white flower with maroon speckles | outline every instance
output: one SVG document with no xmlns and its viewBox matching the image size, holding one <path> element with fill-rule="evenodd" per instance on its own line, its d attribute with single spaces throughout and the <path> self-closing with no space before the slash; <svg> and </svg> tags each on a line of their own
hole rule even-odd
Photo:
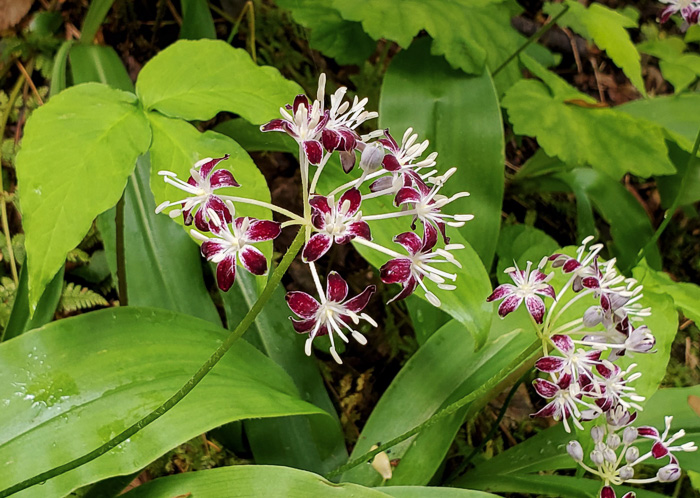
<svg viewBox="0 0 700 498">
<path fill-rule="evenodd" d="M 661 3 L 668 4 L 660 14 L 660 22 L 665 23 L 675 13 L 680 12 L 681 16 L 685 22 L 689 25 L 697 24 L 700 19 L 700 2 L 697 0 L 660 0 Z"/>
<path fill-rule="evenodd" d="M 366 287 L 364 291 L 355 297 L 346 300 L 348 293 L 348 286 L 345 280 L 336 272 L 331 272 L 328 276 L 326 286 L 326 296 L 320 295 L 321 303 L 305 292 L 295 291 L 287 293 L 286 299 L 290 308 L 300 319 L 292 319 L 295 330 L 299 333 L 309 333 L 305 348 L 306 355 L 310 356 L 312 343 L 316 336 L 329 335 L 331 345 L 330 352 L 336 362 L 343 364 L 335 348 L 334 334 L 345 342 L 349 342 L 346 333 L 350 334 L 358 342 L 363 345 L 367 343 L 365 336 L 355 329 L 361 318 L 377 328 L 377 323 L 368 315 L 362 312 L 372 295 L 376 291 L 376 287 L 372 285 Z"/>
<path fill-rule="evenodd" d="M 638 432 L 639 436 L 655 441 L 649 453 L 639 458 L 635 463 L 645 460 L 650 456 L 656 459 L 660 459 L 668 455 L 672 463 L 677 463 L 676 459 L 673 455 L 674 452 L 693 452 L 697 450 L 697 446 L 692 441 L 679 446 L 671 446 L 675 441 L 685 436 L 685 431 L 682 429 L 669 437 L 673 416 L 665 416 L 665 430 L 661 435 L 656 428 L 647 426 L 639 427 Z"/>
<path fill-rule="evenodd" d="M 449 244 L 443 249 L 433 250 L 437 242 L 437 230 L 431 225 L 425 225 L 423 239 L 413 232 L 405 232 L 394 237 L 394 242 L 398 243 L 404 247 L 409 254 L 409 257 L 399 257 L 384 264 L 380 269 L 380 276 L 383 282 L 388 284 L 399 283 L 403 285 L 403 290 L 388 302 L 407 298 L 420 285 L 425 292 L 426 299 L 435 306 L 440 306 L 440 301 L 433 293 L 428 290 L 423 282 L 423 278 L 426 277 L 437 284 L 439 288 L 446 290 L 454 290 L 456 286 L 446 283 L 447 280 L 456 281 L 456 275 L 439 270 L 432 265 L 439 263 L 451 263 L 461 268 L 460 264 L 449 251 L 465 248 L 460 244 Z"/>
<path fill-rule="evenodd" d="M 581 414 L 578 404 L 588 409 L 600 412 L 599 408 L 583 400 L 579 384 L 573 381 L 572 376 L 568 374 L 564 374 L 560 378 L 557 383 L 544 379 L 539 378 L 534 380 L 533 385 L 538 394 L 544 398 L 551 400 L 544 407 L 537 412 L 529 416 L 534 417 L 551 417 L 555 420 L 562 421 L 567 432 L 571 432 L 568 420 L 570 417 L 576 427 L 582 429 L 583 427 L 579 420 Z"/>
<path fill-rule="evenodd" d="M 491 295 L 487 298 L 487 302 L 503 299 L 498 309 L 499 316 L 503 317 L 516 310 L 524 300 L 529 313 L 538 324 L 542 324 L 545 311 L 545 305 L 543 300 L 540 296 L 555 298 L 555 293 L 553 287 L 547 283 L 552 278 L 553 274 L 546 275 L 538 268 L 531 271 L 532 262 L 528 262 L 526 269 L 522 271 L 516 267 L 506 269 L 505 272 L 509 274 L 515 285 L 511 284 L 503 284 L 497 287 Z"/>
<path fill-rule="evenodd" d="M 535 367 L 539 370 L 546 373 L 559 373 L 568 374 L 572 376 L 574 382 L 588 383 L 593 379 L 593 374 L 592 370 L 596 365 L 600 363 L 601 351 L 597 350 L 588 351 L 581 349 L 576 350 L 574 342 L 569 336 L 556 334 L 549 338 L 556 348 L 563 356 L 546 356 L 537 360 Z"/>
<path fill-rule="evenodd" d="M 357 237 L 371 241 L 371 234 L 369 224 L 361 219 L 362 214 L 359 210 L 362 198 L 358 189 L 352 188 L 344 193 L 336 204 L 333 197 L 314 196 L 308 201 L 314 211 L 312 218 L 312 223 L 317 232 L 308 241 L 303 249 L 302 256 L 305 262 L 312 262 L 317 260 L 325 254 L 331 247 L 333 243 L 344 244 Z"/>
<path fill-rule="evenodd" d="M 223 201 L 213 191 L 225 187 L 239 187 L 231 172 L 221 169 L 215 171 L 214 169 L 218 163 L 229 158 L 228 154 L 221 158 L 207 158 L 197 162 L 190 171 L 190 176 L 187 182 L 178 179 L 175 173 L 168 171 L 159 171 L 158 174 L 164 177 L 164 181 L 191 195 L 179 201 L 167 201 L 160 204 L 156 209 L 156 214 L 162 212 L 165 208 L 173 206 L 182 206 L 169 212 L 171 219 L 183 214 L 184 225 L 191 225 L 193 221 L 196 227 L 201 231 L 209 231 L 209 210 L 213 211 L 230 223 L 231 219 L 227 208 Z"/>
<path fill-rule="evenodd" d="M 191 231 L 192 236 L 202 241 L 201 250 L 202 255 L 209 261 L 217 263 L 216 277 L 218 286 L 223 291 L 227 291 L 235 281 L 237 259 L 246 270 L 255 275 L 263 275 L 267 273 L 268 266 L 266 258 L 260 250 L 250 244 L 271 240 L 277 237 L 281 230 L 279 223 L 271 221 L 245 217 L 238 217 L 230 224 L 223 222 L 216 213 L 210 212 L 211 221 L 210 228 L 215 237 L 207 237 L 194 230 Z M 230 212 L 232 218 L 234 213 L 232 205 L 228 204 Z"/>
</svg>

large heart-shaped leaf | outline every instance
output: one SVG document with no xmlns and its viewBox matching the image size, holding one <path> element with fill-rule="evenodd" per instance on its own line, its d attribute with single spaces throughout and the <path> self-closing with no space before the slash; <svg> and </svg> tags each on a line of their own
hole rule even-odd
<svg viewBox="0 0 700 498">
<path fill-rule="evenodd" d="M 420 40 L 392 60 L 383 83 L 380 104 L 380 124 L 382 128 L 390 128 L 397 141 L 410 126 L 419 134 L 419 140 L 430 139 L 430 151 L 439 151 L 438 162 L 442 168 L 457 167 L 457 171 L 441 193 L 451 195 L 459 191 L 470 191 L 470 197 L 459 199 L 449 206 L 452 213 L 473 213 L 475 218 L 460 231 L 481 258 L 485 267 L 489 268 L 495 251 L 500 222 L 504 183 L 504 141 L 500 107 L 494 86 L 488 71 L 469 76 L 451 68 L 442 58 L 431 56 L 427 40 Z"/>
<path fill-rule="evenodd" d="M 169 116 L 182 118 L 186 120 L 208 120 L 222 110 L 236 113 L 253 123 L 259 124 L 277 116 L 280 106 L 292 101 L 295 95 L 303 92 L 297 84 L 283 78 L 276 68 L 257 66 L 246 51 L 234 48 L 220 40 L 180 40 L 165 49 L 148 62 L 140 72 L 136 85 L 137 95 L 146 109 L 159 111 Z"/>
<path fill-rule="evenodd" d="M 101 445 L 153 410 L 181 387 L 219 345 L 228 332 L 205 321 L 176 313 L 146 308 L 127 307 L 100 311 L 51 323 L 0 345 L 0 374 L 6 381 L 0 387 L 0 399 L 4 400 L 0 420 L 0 460 L 4 465 L 0 478 L 1 489 L 77 457 Z M 108 453 L 85 465 L 24 492 L 20 496 L 62 496 L 76 488 L 108 477 L 137 471 L 173 447 L 219 425 L 239 419 L 325 412 L 301 400 L 293 382 L 283 370 L 244 341 L 239 341 L 199 385 L 172 410 Z"/>
<path fill-rule="evenodd" d="M 25 126 L 22 148 L 17 157 L 16 166 L 26 240 L 30 310 L 34 308 L 45 287 L 65 261 L 66 254 L 80 242 L 96 216 L 116 204 L 134 167 L 136 158 L 147 150 L 150 143 L 150 129 L 134 95 L 95 83 L 88 83 L 65 90 L 33 113 Z"/>
</svg>

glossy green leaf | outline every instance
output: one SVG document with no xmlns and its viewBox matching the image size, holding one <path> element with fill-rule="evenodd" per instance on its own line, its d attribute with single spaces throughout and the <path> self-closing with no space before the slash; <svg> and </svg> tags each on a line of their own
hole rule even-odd
<svg viewBox="0 0 700 498">
<path fill-rule="evenodd" d="M 217 193 L 256 199 L 260 201 L 270 202 L 269 190 L 263 176 L 246 152 L 235 142 L 224 135 L 209 131 L 202 133 L 185 121 L 168 118 L 157 113 L 148 113 L 148 119 L 152 128 L 153 138 L 150 150 L 151 166 L 151 187 L 155 196 L 156 206 L 164 201 L 175 201 L 187 197 L 188 194 L 164 182 L 158 171 L 165 170 L 173 172 L 185 182 L 189 176 L 189 171 L 197 161 L 207 157 L 220 157 L 230 153 L 230 158 L 218 166 L 230 170 L 241 187 L 220 189 Z M 270 213 L 267 209 L 236 202 L 237 215 L 261 218 L 270 218 Z M 257 246 L 266 248 L 267 254 L 271 254 L 271 242 Z M 177 217 L 178 222 L 182 223 L 182 217 Z"/>
<path fill-rule="evenodd" d="M 496 495 L 479 491 L 464 489 L 441 487 L 411 486 L 384 486 L 376 489 L 386 494 L 395 498 L 484 498 L 495 497 Z"/>
<path fill-rule="evenodd" d="M 114 1 L 115 0 L 91 0 L 89 7 L 82 24 L 80 41 L 85 44 L 89 44 L 93 43 L 94 38 L 105 18 Z"/>
<path fill-rule="evenodd" d="M 191 120 L 209 120 L 222 110 L 236 113 L 253 123 L 260 124 L 279 115 L 279 107 L 292 101 L 295 95 L 303 92 L 298 85 L 283 78 L 276 68 L 257 66 L 245 50 L 234 48 L 221 40 L 180 40 L 163 50 L 146 64 L 139 74 L 136 85 L 137 94 L 146 110 L 157 110 L 166 115 Z"/>
<path fill-rule="evenodd" d="M 527 329 L 521 329 L 520 315 L 514 315 L 505 320 L 494 320 L 491 341 L 478 352 L 474 352 L 474 342 L 462 325 L 454 320 L 450 321 L 429 338 L 425 344 L 411 357 L 387 389 L 373 411 L 364 427 L 351 456 L 356 457 L 369 450 L 372 445 L 388 440 L 422 423 L 441 408 L 472 392 L 496 375 L 534 342 L 535 335 L 529 322 L 525 320 L 524 324 Z M 465 409 L 461 413 L 392 448 L 390 457 L 401 459 L 389 484 L 427 484 L 445 456 L 457 431 L 463 422 Z M 342 479 L 367 485 L 378 485 L 382 478 L 370 466 L 360 466 L 345 473 Z"/>
<path fill-rule="evenodd" d="M 66 70 L 68 55 L 70 50 L 74 43 L 74 40 L 68 40 L 63 42 L 54 56 L 54 64 L 52 70 L 49 94 L 52 97 L 62 91 L 66 88 Z"/>
<path fill-rule="evenodd" d="M 334 417 L 310 417 L 300 416 L 279 418 L 274 420 L 253 420 L 245 422 L 246 432 L 256 463 L 289 466 L 324 474 L 346 461 L 347 454 L 343 432 L 328 394 L 315 359 L 304 354 L 305 337 L 294 332 L 289 319 L 290 313 L 284 297 L 284 288 L 278 287 L 244 338 L 282 367 L 294 381 L 303 399 L 334 415 Z M 222 293 L 229 328 L 233 328 L 256 301 L 258 295 L 255 277 L 242 271 L 237 275 L 234 287 L 226 293 Z"/>
<path fill-rule="evenodd" d="M 94 82 L 67 89 L 33 112 L 25 127 L 23 146 L 17 157 L 16 165 L 26 241 L 30 309 L 34 309 L 44 288 L 63 264 L 67 253 L 77 245 L 88 230 L 95 216 L 116 204 L 124 188 L 128 176 L 133 170 L 136 158 L 147 150 L 151 136 L 148 124 L 133 95 Z"/>
<path fill-rule="evenodd" d="M 79 44 L 73 47 L 70 51 L 71 72 L 74 85 L 90 82 L 98 82 L 107 84 L 116 89 L 133 92 L 134 86 L 126 71 L 120 58 L 114 48 L 108 46 L 90 45 Z"/>
<path fill-rule="evenodd" d="M 452 69 L 442 58 L 431 56 L 427 40 L 420 40 L 393 59 L 383 82 L 379 112 L 381 128 L 389 128 L 396 140 L 400 140 L 405 130 L 411 126 L 419 135 L 419 140 L 430 139 L 429 151 L 438 151 L 438 167 L 442 170 L 455 166 L 457 170 L 441 193 L 451 195 L 464 190 L 469 191 L 471 195 L 451 203 L 448 210 L 454 213 L 473 213 L 475 218 L 459 230 L 482 259 L 486 268 L 490 267 L 496 247 L 500 222 L 504 183 L 504 143 L 501 113 L 495 88 L 487 70 L 473 77 Z"/>
<path fill-rule="evenodd" d="M 376 43 L 364 32 L 361 23 L 344 20 L 338 11 L 327 0 L 274 0 L 278 6 L 291 12 L 293 20 L 310 30 L 309 46 L 336 60 L 341 65 L 364 63 L 375 49 Z"/>
<path fill-rule="evenodd" d="M 450 315 L 417 296 L 413 295 L 406 298 L 406 308 L 412 321 L 416 339 L 419 345 L 423 345 L 437 330 L 451 320 Z"/>
<path fill-rule="evenodd" d="M 216 30 L 210 9 L 206 0 L 181 0 L 182 14 L 182 24 L 179 37 L 183 39 L 197 40 L 203 38 L 216 39 Z"/>
<path fill-rule="evenodd" d="M 335 498 L 385 498 L 389 496 L 379 491 L 352 484 L 334 484 L 315 474 L 286 467 L 254 465 L 238 465 L 170 476 L 155 480 L 138 487 L 126 494 L 124 498 L 171 498 L 191 493 L 192 497 L 203 498 L 283 497 L 292 498 L 322 497 Z"/>
<path fill-rule="evenodd" d="M 632 118 L 628 115 L 612 109 L 584 107 L 568 99 L 582 98 L 571 93 L 560 96 L 551 93 L 544 84 L 534 80 L 524 80 L 515 84 L 507 93 L 502 103 L 516 134 L 536 137 L 540 145 L 549 156 L 559 158 L 567 164 L 580 165 L 589 165 L 616 179 L 628 172 L 644 177 L 660 174 L 674 174 L 675 168 L 669 160 L 662 130 L 650 122 Z"/>
<path fill-rule="evenodd" d="M 646 120 L 664 128 L 670 137 L 675 141 L 687 152 L 691 152 L 695 139 L 700 129 L 697 117 L 700 113 L 700 93 L 688 93 L 674 96 L 664 96 L 630 102 L 618 107 L 619 110 L 636 118 Z"/>
<path fill-rule="evenodd" d="M 619 67 L 642 94 L 646 95 L 645 87 L 641 69 L 641 58 L 626 28 L 637 28 L 637 22 L 622 14 L 599 3 L 592 3 L 588 8 L 573 0 L 566 0 L 565 4 L 571 9 L 557 22 L 562 26 L 571 28 L 603 49 L 613 62 Z M 551 15 L 556 15 L 562 8 L 561 4 L 549 3 L 544 10 Z"/>
<path fill-rule="evenodd" d="M 154 409 L 180 388 L 220 344 L 228 332 L 205 321 L 172 312 L 145 308 L 127 307 L 93 312 L 51 323 L 0 345 L 0 372 L 8 380 L 0 389 L 0 398 L 5 400 L 0 427 L 0 458 L 5 464 L 0 483 L 3 488 L 79 456 L 99 446 Z M 201 383 L 172 410 L 108 453 L 85 465 L 28 490 L 17 496 L 62 496 L 76 488 L 108 477 L 130 473 L 140 469 L 172 448 L 214 427 L 238 419 L 324 412 L 300 399 L 293 382 L 278 366 L 243 341 L 239 341 Z"/>
<path fill-rule="evenodd" d="M 536 266 L 542 258 L 551 255 L 559 248 L 559 244 L 552 238 L 544 232 L 532 226 L 517 224 L 503 227 L 500 234 L 497 251 L 498 258 L 497 277 L 500 283 L 512 281 L 504 271 L 515 263 L 521 268 L 525 268 L 528 261 Z"/>
<path fill-rule="evenodd" d="M 648 267 L 644 262 L 635 268 L 633 274 L 636 279 L 644 283 L 645 286 L 651 289 L 655 292 L 666 294 L 672 298 L 676 307 L 680 309 L 684 315 L 697 323 L 700 323 L 700 286 L 689 282 L 679 282 L 673 281 L 669 275 L 664 272 L 658 271 Z"/>
<path fill-rule="evenodd" d="M 409 47 L 421 30 L 425 30 L 433 39 L 431 53 L 444 56 L 452 67 L 462 70 L 469 74 L 481 75 L 485 65 L 492 70 L 518 49 L 525 40 L 510 24 L 511 16 L 518 12 L 519 8 L 514 2 L 493 0 L 436 0 L 428 3 L 421 0 L 404 0 L 399 7 L 391 0 L 370 0 L 365 2 L 362 8 L 357 8 L 357 3 L 352 0 L 333 0 L 333 4 L 345 19 L 360 22 L 369 36 L 376 40 L 384 38 L 395 42 L 404 49 Z M 518 73 L 517 65 L 513 64 L 505 70 L 513 74 Z"/>
<path fill-rule="evenodd" d="M 205 285 L 202 270 L 200 252 L 197 245 L 181 227 L 171 221 L 168 216 L 155 214 L 155 204 L 149 184 L 151 165 L 147 156 L 142 156 L 137 162 L 136 169 L 130 177 L 125 193 L 124 222 L 124 234 L 126 275 L 129 305 L 157 307 L 188 314 L 221 325 L 221 320 Z"/>
<path fill-rule="evenodd" d="M 659 66 L 664 77 L 668 81 L 674 86 L 674 92 L 677 93 L 685 89 L 700 76 L 700 56 L 692 53 L 686 54 L 682 53 L 688 48 L 684 41 L 679 36 L 669 36 L 662 39 L 649 40 L 642 43 L 637 46 L 639 52 L 651 55 L 660 59 Z"/>
</svg>

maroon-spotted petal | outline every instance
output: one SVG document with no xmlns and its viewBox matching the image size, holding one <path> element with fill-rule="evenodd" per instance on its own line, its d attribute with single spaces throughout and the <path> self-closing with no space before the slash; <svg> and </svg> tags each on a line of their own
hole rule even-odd
<svg viewBox="0 0 700 498">
<path fill-rule="evenodd" d="M 222 169 L 216 171 L 211 175 L 210 180 L 210 184 L 211 188 L 215 189 L 225 187 L 240 187 L 240 185 L 235 179 L 230 171 Z"/>
<path fill-rule="evenodd" d="M 286 294 L 286 300 L 291 310 L 300 317 L 305 318 L 313 318 L 321 305 L 312 296 L 304 292 L 298 291 L 291 291 Z"/>
<path fill-rule="evenodd" d="M 431 224 L 424 224 L 424 231 L 421 252 L 426 253 L 433 249 L 437 242 L 437 231 L 435 227 Z"/>
<path fill-rule="evenodd" d="M 626 493 L 621 497 L 624 498 L 636 498 L 636 494 L 633 492 L 631 491 Z"/>
<path fill-rule="evenodd" d="M 212 241 L 204 241 L 201 246 L 201 252 L 204 257 L 208 260 L 210 260 L 217 254 L 226 250 L 224 245 L 220 243 Z"/>
<path fill-rule="evenodd" d="M 612 365 L 613 368 L 609 368 L 602 363 L 596 365 L 596 369 L 600 375 L 606 379 L 610 379 L 611 378 L 619 373 L 620 369 L 617 365 Z"/>
<path fill-rule="evenodd" d="M 423 245 L 423 241 L 421 239 L 416 233 L 412 232 L 404 232 L 394 237 L 393 241 L 403 246 L 407 251 L 412 256 L 417 254 L 421 249 Z"/>
<path fill-rule="evenodd" d="M 504 317 L 518 308 L 523 298 L 519 296 L 514 294 L 509 296 L 505 298 L 503 302 L 499 305 L 498 312 L 501 317 Z"/>
<path fill-rule="evenodd" d="M 360 191 L 356 188 L 352 188 L 343 193 L 338 202 L 338 208 L 340 212 L 347 203 L 348 208 L 345 212 L 349 218 L 358 212 L 362 198 Z"/>
<path fill-rule="evenodd" d="M 384 131 L 385 139 L 380 139 L 379 141 L 384 145 L 390 148 L 392 151 L 396 152 L 400 149 L 396 141 L 390 133 L 389 128 L 385 128 Z"/>
<path fill-rule="evenodd" d="M 309 239 L 304 248 L 302 254 L 302 259 L 306 262 L 313 262 L 319 259 L 329 250 L 333 243 L 333 239 L 330 235 L 323 233 L 316 233 Z"/>
<path fill-rule="evenodd" d="M 645 437 L 649 438 L 658 439 L 660 438 L 660 434 L 658 430 L 656 428 L 648 426 L 637 427 L 638 433 L 639 435 Z"/>
<path fill-rule="evenodd" d="M 357 145 L 357 135 L 350 129 L 345 128 L 338 130 L 342 138 L 340 148 L 344 151 L 351 151 L 355 149 Z"/>
<path fill-rule="evenodd" d="M 401 291 L 391 299 L 387 301 L 387 305 L 392 302 L 404 299 L 409 296 L 414 292 L 418 285 L 418 281 L 415 277 L 411 276 L 407 282 L 403 283 L 403 287 Z"/>
<path fill-rule="evenodd" d="M 263 132 L 276 131 L 285 132 L 294 137 L 297 137 L 297 134 L 293 131 L 289 122 L 285 120 L 281 119 L 274 119 L 269 122 L 261 126 L 261 131 Z"/>
<path fill-rule="evenodd" d="M 672 15 L 676 12 L 676 7 L 673 5 L 667 7 L 661 12 L 659 22 L 662 24 L 668 21 Z"/>
<path fill-rule="evenodd" d="M 349 173 L 354 167 L 356 160 L 356 155 L 353 149 L 348 151 L 341 151 L 339 154 L 341 165 L 345 173 Z"/>
<path fill-rule="evenodd" d="M 255 275 L 264 275 L 267 271 L 267 260 L 261 251 L 254 247 L 246 244 L 238 253 L 240 259 L 243 266 L 251 273 Z"/>
<path fill-rule="evenodd" d="M 303 142 L 304 152 L 309 162 L 310 163 L 315 165 L 320 163 L 322 159 L 323 154 L 323 150 L 322 146 L 320 142 L 316 140 L 308 140 Z"/>
<path fill-rule="evenodd" d="M 539 324 L 543 323 L 543 319 L 545 312 L 545 306 L 543 300 L 537 296 L 532 295 L 525 297 L 525 303 L 527 308 L 529 312 L 537 323 Z"/>
<path fill-rule="evenodd" d="M 581 263 L 576 260 L 572 258 L 570 259 L 564 263 L 562 269 L 564 273 L 569 273 L 574 271 L 582 266 Z"/>
<path fill-rule="evenodd" d="M 561 371 L 564 367 L 566 363 L 565 359 L 561 357 L 553 356 L 546 356 L 537 360 L 534 367 L 543 372 L 548 373 L 552 373 Z"/>
<path fill-rule="evenodd" d="M 400 283 L 406 283 L 411 277 L 411 267 L 412 263 L 410 259 L 404 258 L 397 258 L 389 261 L 380 268 L 380 277 L 383 282 L 387 284 Z"/>
<path fill-rule="evenodd" d="M 368 285 L 360 294 L 349 300 L 344 303 L 344 307 L 351 312 L 358 313 L 364 309 L 368 303 L 371 297 L 376 290 L 376 286 L 372 285 Z"/>
<path fill-rule="evenodd" d="M 245 235 L 249 242 L 260 242 L 275 239 L 281 232 L 281 228 L 280 223 L 268 220 L 252 220 Z"/>
<path fill-rule="evenodd" d="M 303 106 L 308 110 L 310 109 L 309 102 L 307 96 L 303 94 L 300 94 L 295 97 L 293 104 L 293 112 L 295 116 L 297 112 L 300 107 Z"/>
<path fill-rule="evenodd" d="M 322 133 L 322 143 L 324 147 L 328 152 L 332 152 L 337 149 L 340 145 L 342 138 L 340 134 L 333 130 L 328 129 L 324 129 Z"/>
<path fill-rule="evenodd" d="M 506 283 L 498 286 L 489 297 L 485 301 L 490 302 L 504 298 L 514 293 L 516 289 L 514 285 Z"/>
<path fill-rule="evenodd" d="M 388 176 L 382 177 L 378 179 L 369 186 L 370 192 L 377 192 L 387 190 L 391 188 L 393 184 L 392 178 Z"/>
<path fill-rule="evenodd" d="M 553 417 L 560 413 L 557 403 L 548 403 L 547 405 L 535 413 L 530 415 L 531 418 L 542 418 Z"/>
<path fill-rule="evenodd" d="M 550 338 L 555 347 L 560 351 L 565 354 L 569 354 L 573 352 L 575 348 L 575 345 L 572 339 L 568 335 L 555 334 Z"/>
<path fill-rule="evenodd" d="M 535 389 L 539 395 L 545 398 L 552 398 L 556 396 L 560 389 L 557 385 L 550 381 L 545 379 L 538 378 L 533 381 L 533 385 Z"/>
<path fill-rule="evenodd" d="M 209 195 L 207 199 L 203 204 L 195 215 L 195 224 L 199 230 L 205 231 L 197 223 L 207 224 L 206 218 L 207 220 L 209 216 L 208 210 L 214 211 L 225 224 L 231 223 L 233 218 L 231 213 L 225 203 L 216 195 Z M 207 230 L 212 227 L 207 226 Z"/>
<path fill-rule="evenodd" d="M 348 284 L 337 272 L 333 271 L 328 274 L 326 289 L 326 296 L 329 301 L 342 302 L 347 297 L 348 291 Z"/>
<path fill-rule="evenodd" d="M 582 282 L 583 287 L 591 289 L 597 289 L 600 287 L 600 283 L 597 277 L 586 277 L 584 278 L 583 278 L 581 284 Z"/>
<path fill-rule="evenodd" d="M 397 207 L 406 203 L 415 203 L 420 202 L 421 198 L 420 193 L 416 189 L 409 187 L 402 187 L 397 193 L 394 200 L 394 203 Z"/>
<path fill-rule="evenodd" d="M 400 170 L 401 166 L 399 162 L 396 157 L 392 154 L 386 154 L 382 160 L 382 164 L 385 170 L 392 172 Z"/>
<path fill-rule="evenodd" d="M 206 162 L 200 166 L 199 172 L 202 178 L 206 178 L 217 164 L 224 160 L 227 160 L 230 156 L 229 154 L 225 154 L 222 158 L 214 158 Z"/>
<path fill-rule="evenodd" d="M 324 214 L 331 214 L 331 208 L 328 202 L 327 197 L 319 195 L 314 195 L 308 201 L 313 210 L 317 210 Z"/>
<path fill-rule="evenodd" d="M 236 271 L 236 266 L 235 253 L 225 257 L 222 261 L 217 264 L 216 277 L 219 288 L 223 291 L 228 291 L 234 282 Z"/>
<path fill-rule="evenodd" d="M 554 290 L 552 286 L 551 285 L 547 285 L 547 286 L 541 289 L 535 290 L 535 293 L 546 296 L 550 297 L 555 300 L 556 295 Z"/>
<path fill-rule="evenodd" d="M 361 220 L 361 221 L 352 222 L 348 224 L 346 229 L 346 233 L 353 236 L 349 238 L 358 237 L 362 238 L 366 240 L 371 240 L 371 233 L 369 225 L 367 222 Z"/>
<path fill-rule="evenodd" d="M 615 492 L 612 487 L 608 486 L 605 486 L 601 489 L 600 494 L 600 498 L 616 498 L 616 496 Z"/>
<path fill-rule="evenodd" d="M 669 450 L 668 449 L 664 444 L 660 442 L 655 442 L 657 443 L 654 443 L 651 450 L 652 455 L 655 459 L 659 459 L 669 454 Z"/>
<path fill-rule="evenodd" d="M 315 325 L 317 321 L 315 318 L 311 318 L 299 320 L 290 317 L 290 319 L 296 332 L 301 333 L 305 333 L 310 331 Z"/>
</svg>

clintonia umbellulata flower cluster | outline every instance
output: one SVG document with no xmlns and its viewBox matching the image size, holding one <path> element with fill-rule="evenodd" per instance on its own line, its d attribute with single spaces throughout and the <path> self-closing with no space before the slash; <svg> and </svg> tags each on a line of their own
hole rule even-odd
<svg viewBox="0 0 700 498">
<path fill-rule="evenodd" d="M 448 197 L 440 192 L 455 171 L 454 167 L 440 176 L 435 168 L 437 153 L 433 152 L 423 157 L 429 141 L 418 142 L 418 136 L 409 127 L 399 144 L 386 128 L 361 135 L 357 128 L 379 115 L 365 110 L 367 99 L 344 100 L 346 88 L 342 87 L 330 96 L 330 108 L 325 103 L 325 75 L 321 75 L 316 99 L 312 103 L 306 95 L 298 95 L 293 102 L 281 108 L 281 117 L 261 126 L 261 132 L 284 132 L 298 142 L 304 212 L 301 216 L 282 207 L 258 200 L 222 194 L 217 189 L 239 186 L 230 170 L 215 168 L 228 157 L 203 159 L 194 165 L 186 182 L 167 170 L 160 172 L 166 182 L 187 193 L 186 198 L 162 203 L 155 212 L 174 207 L 168 214 L 174 218 L 183 216 L 185 225 L 194 225 L 191 235 L 202 242 L 201 251 L 208 260 L 217 263 L 217 283 L 222 290 L 227 291 L 234 282 L 237 264 L 256 275 L 265 275 L 269 263 L 254 244 L 276 238 L 284 226 L 301 225 L 305 230 L 305 245 L 302 251 L 302 261 L 308 265 L 318 293 L 318 300 L 305 292 L 288 292 L 287 303 L 297 317 L 292 319 L 294 331 L 309 334 L 305 350 L 309 356 L 314 337 L 329 335 L 331 344 L 330 353 L 337 362 L 342 363 L 335 347 L 335 336 L 348 343 L 348 334 L 363 346 L 368 341 L 358 328 L 361 319 L 376 327 L 376 322 L 363 311 L 376 289 L 372 284 L 350 299 L 347 282 L 335 271 L 328 274 L 324 291 L 315 263 L 335 244 L 360 243 L 391 258 L 379 269 L 382 282 L 401 284 L 402 289 L 392 300 L 406 298 L 420 286 L 428 301 L 437 307 L 441 304 L 437 296 L 425 284 L 426 279 L 445 291 L 454 289 L 455 274 L 442 268 L 443 264 L 460 266 L 451 251 L 463 248 L 461 244 L 450 244 L 445 227 L 461 227 L 473 216 L 447 213 L 442 210 L 454 200 L 468 195 L 465 191 Z M 359 161 L 360 175 L 324 195 L 317 192 L 318 182 L 331 157 L 337 152 L 345 174 L 351 172 Z M 405 218 L 407 231 L 396 235 L 393 240 L 403 248 L 406 254 L 373 242 L 369 223 L 393 218 Z M 284 223 L 236 216 L 235 206 L 240 202 L 265 207 L 288 218 Z M 362 205 L 383 195 L 393 197 L 393 210 L 379 214 L 363 215 Z"/>
<path fill-rule="evenodd" d="M 621 358 L 639 353 L 654 353 L 655 340 L 652 333 L 641 321 L 652 312 L 640 304 L 642 288 L 635 280 L 616 273 L 614 259 L 604 262 L 599 259 L 602 244 L 589 245 L 591 237 L 584 240 L 574 256 L 555 254 L 542 260 L 535 270 L 530 262 L 524 271 L 516 267 L 506 270 L 514 283 L 499 285 L 486 300 L 502 300 L 498 312 L 502 317 L 514 311 L 524 302 L 541 339 L 544 355 L 536 361 L 535 368 L 546 375 L 533 381 L 536 392 L 546 400 L 545 406 L 531 416 L 552 418 L 563 423 L 567 432 L 571 432 L 571 424 L 583 430 L 582 422 L 598 419 L 603 423 L 594 427 L 591 434 L 595 444 L 586 464 L 581 444 L 577 441 L 569 442 L 568 452 L 582 467 L 600 477 L 604 485 L 600 493 L 601 498 L 615 498 L 615 493 L 611 485 L 630 483 L 670 482 L 679 478 L 681 472 L 673 452 L 697 450 L 693 442 L 674 447 L 674 442 L 686 434 L 682 430 L 669 436 L 672 417 L 667 417 L 663 434 L 651 427 L 632 427 L 644 398 L 636 394 L 632 383 L 643 374 L 636 371 L 634 362 L 624 369 L 615 363 Z M 634 467 L 650 458 L 667 461 L 654 478 L 636 479 Z M 558 323 L 571 306 L 584 299 L 592 302 L 582 315 L 563 324 Z M 550 283 L 556 270 L 569 277 L 557 292 Z M 654 443 L 649 452 L 641 455 L 636 444 L 650 438 Z M 549 310 L 545 306 L 545 298 L 551 298 Z M 634 493 L 627 493 L 624 498 L 632 498 Z M 546 274 L 547 265 L 553 270 Z"/>
<path fill-rule="evenodd" d="M 700 0 L 661 0 L 662 3 L 667 5 L 660 14 L 660 22 L 663 23 L 669 20 L 673 14 L 679 13 L 684 21 L 686 26 L 696 24 L 700 21 Z"/>
</svg>

